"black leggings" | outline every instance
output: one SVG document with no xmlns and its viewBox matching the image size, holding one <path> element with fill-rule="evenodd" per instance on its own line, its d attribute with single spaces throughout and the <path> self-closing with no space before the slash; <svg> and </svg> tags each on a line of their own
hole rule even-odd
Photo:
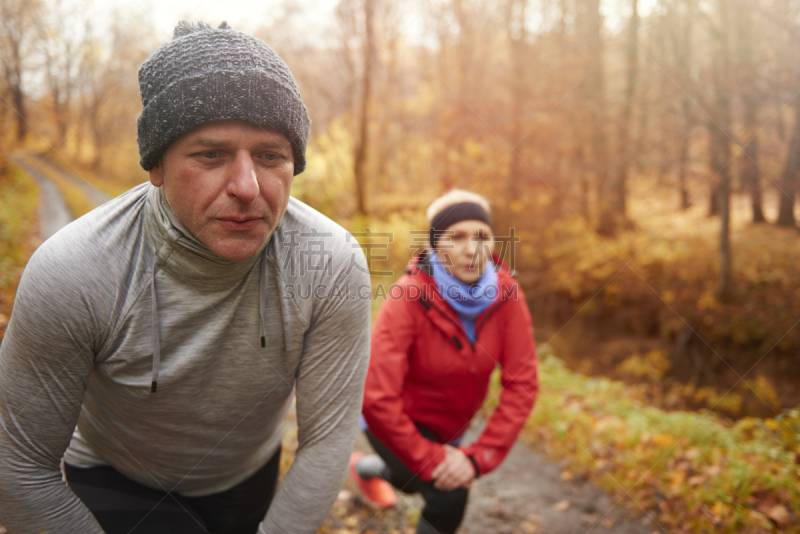
<svg viewBox="0 0 800 534">
<path fill-rule="evenodd" d="M 111 467 L 107 466 L 80 468 L 65 464 L 65 471 L 68 484 L 72 490 L 90 510 L 107 534 L 254 534 L 267 512 L 275 492 L 280 462 L 280 448 L 264 467 L 247 480 L 226 491 L 202 497 L 187 497 L 150 488 L 129 479 Z"/>
<path fill-rule="evenodd" d="M 425 503 L 417 529 L 417 534 L 453 534 L 458 528 L 463 518 L 468 498 L 468 489 L 460 488 L 449 491 L 442 491 L 434 488 L 433 484 L 420 479 L 398 458 L 367 429 L 365 434 L 373 448 L 387 465 L 390 471 L 389 482 L 396 488 L 406 493 L 422 493 Z M 424 437 L 432 441 L 439 442 L 435 435 L 423 427 L 417 426 Z"/>
</svg>

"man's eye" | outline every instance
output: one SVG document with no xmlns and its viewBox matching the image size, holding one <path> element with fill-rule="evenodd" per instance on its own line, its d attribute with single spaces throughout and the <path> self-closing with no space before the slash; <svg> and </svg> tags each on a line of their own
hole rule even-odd
<svg viewBox="0 0 800 534">
<path fill-rule="evenodd" d="M 218 156 L 218 152 L 216 151 L 206 151 L 202 153 L 202 156 L 207 159 L 214 159 Z"/>
<path fill-rule="evenodd" d="M 269 161 L 274 161 L 280 158 L 281 157 L 279 154 L 275 153 L 265 153 L 264 155 L 263 153 L 263 158 Z"/>
</svg>

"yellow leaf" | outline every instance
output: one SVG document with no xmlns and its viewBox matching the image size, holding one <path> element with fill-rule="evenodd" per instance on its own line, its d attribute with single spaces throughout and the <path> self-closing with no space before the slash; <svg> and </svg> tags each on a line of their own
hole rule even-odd
<svg viewBox="0 0 800 534">
<path fill-rule="evenodd" d="M 554 504 L 552 508 L 557 512 L 561 512 L 567 510 L 570 506 L 570 502 L 567 500 L 563 500 Z"/>
<path fill-rule="evenodd" d="M 687 481 L 687 482 L 690 486 L 694 487 L 698 486 L 702 484 L 704 480 L 704 477 L 699 475 L 698 475 L 690 477 Z"/>
<path fill-rule="evenodd" d="M 784 505 L 780 504 L 773 507 L 768 511 L 767 516 L 774 521 L 780 526 L 788 524 L 790 520 L 790 515 L 788 511 Z"/>
<path fill-rule="evenodd" d="M 667 434 L 658 434 L 652 438 L 652 443 L 657 446 L 661 448 L 668 448 L 675 444 L 676 439 L 672 436 Z"/>
</svg>

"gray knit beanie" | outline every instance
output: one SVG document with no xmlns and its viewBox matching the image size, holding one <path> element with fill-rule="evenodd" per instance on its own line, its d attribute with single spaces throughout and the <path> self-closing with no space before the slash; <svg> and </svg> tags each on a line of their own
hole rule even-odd
<svg viewBox="0 0 800 534">
<path fill-rule="evenodd" d="M 310 120 L 295 81 L 287 65 L 274 51 L 261 40 L 234 30 L 224 23 L 216 29 L 207 24 L 182 21 L 175 28 L 173 39 L 156 49 L 140 68 L 138 75 L 143 108 L 137 122 L 140 164 L 147 171 L 151 170 L 172 142 L 195 127 L 215 121 L 236 119 L 283 133 L 291 144 L 294 156 L 294 175 L 305 170 L 305 150 L 310 128 Z"/>
</svg>

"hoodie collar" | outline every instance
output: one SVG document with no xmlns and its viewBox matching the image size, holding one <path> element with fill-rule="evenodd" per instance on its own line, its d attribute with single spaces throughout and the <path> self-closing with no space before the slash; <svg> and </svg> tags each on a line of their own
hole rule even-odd
<svg viewBox="0 0 800 534">
<path fill-rule="evenodd" d="M 164 197 L 161 187 L 150 186 L 147 196 L 145 210 L 145 230 L 154 246 L 155 260 L 159 267 L 184 280 L 217 285 L 226 285 L 241 281 L 253 267 L 261 255 L 264 249 L 252 257 L 241 261 L 233 261 L 220 258 L 188 231 L 178 219 Z"/>
</svg>

